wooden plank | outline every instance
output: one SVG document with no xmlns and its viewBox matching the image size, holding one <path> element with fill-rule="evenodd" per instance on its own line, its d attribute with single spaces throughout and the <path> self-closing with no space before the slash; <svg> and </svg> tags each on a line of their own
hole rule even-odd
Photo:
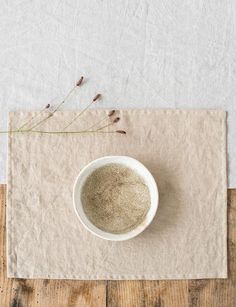
<svg viewBox="0 0 236 307">
<path fill-rule="evenodd" d="M 107 298 L 107 306 L 112 307 L 130 307 L 151 306 L 160 306 L 160 292 L 159 281 L 108 281 Z"/>
<path fill-rule="evenodd" d="M 5 207 L 6 185 L 0 185 L 0 254 L 1 258 L 0 269 L 0 307 L 10 306 L 14 307 L 37 306 L 61 307 L 68 306 L 72 307 L 76 306 L 81 307 L 86 307 L 91 306 L 98 307 L 106 305 L 106 281 L 82 281 L 60 280 L 42 280 L 8 279 L 6 276 L 6 260 L 5 237 Z"/>
<path fill-rule="evenodd" d="M 84 306 L 88 307 L 93 306 L 126 307 L 153 307 L 151 306 L 160 307 L 183 307 L 187 306 L 192 307 L 236 307 L 236 190 L 228 190 L 228 241 L 229 275 L 229 279 L 178 281 L 92 281 L 47 280 L 6 279 L 5 234 L 5 201 L 6 185 L 0 185 L 0 254 L 1 258 L 0 269 L 0 306 L 17 306 L 21 307 L 26 306 L 70 306 Z"/>
<path fill-rule="evenodd" d="M 143 306 L 144 298 L 142 283 L 138 281 L 108 281 L 107 298 L 107 306 L 118 307 L 122 306 L 123 307 L 134 307 Z"/>
<path fill-rule="evenodd" d="M 173 307 L 178 306 L 185 307 L 183 306 L 188 306 L 188 281 L 109 281 L 107 295 L 108 295 L 107 302 L 107 306 L 112 307 L 136 307 L 153 306 L 158 307 L 165 306 L 169 306 Z"/>
<path fill-rule="evenodd" d="M 161 302 L 161 306 L 166 306 L 177 307 L 182 306 L 180 307 L 188 306 L 188 281 L 186 280 L 183 280 L 179 281 L 161 281 L 160 283 L 162 291 L 161 292 L 161 296 L 160 298 Z"/>
</svg>

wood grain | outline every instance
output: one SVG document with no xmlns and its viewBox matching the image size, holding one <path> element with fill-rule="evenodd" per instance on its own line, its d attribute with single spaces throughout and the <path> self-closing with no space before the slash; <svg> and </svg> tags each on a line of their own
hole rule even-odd
<svg viewBox="0 0 236 307">
<path fill-rule="evenodd" d="M 8 279 L 6 276 L 5 223 L 6 189 L 6 185 L 0 185 L 0 253 L 1 257 L 0 270 L 0 307 L 10 306 L 13 307 L 37 306 L 62 307 L 66 306 L 73 307 L 73 306 L 86 307 L 94 306 L 98 307 L 102 306 L 117 307 L 177 307 L 236 307 L 236 190 L 228 190 L 228 250 L 229 272 L 229 278 L 225 280 L 221 279 L 210 280 L 156 281 L 80 281 L 58 280 L 40 280 Z"/>
</svg>

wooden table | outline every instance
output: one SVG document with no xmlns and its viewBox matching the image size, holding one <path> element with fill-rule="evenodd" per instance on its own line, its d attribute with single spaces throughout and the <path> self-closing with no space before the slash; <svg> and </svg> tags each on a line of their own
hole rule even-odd
<svg viewBox="0 0 236 307">
<path fill-rule="evenodd" d="M 183 307 L 187 306 L 195 307 L 199 306 L 204 307 L 236 307 L 236 190 L 228 190 L 228 253 L 229 275 L 228 279 L 203 280 L 161 281 L 81 281 L 59 280 L 40 280 L 8 279 L 6 276 L 6 254 L 5 239 L 6 229 L 5 225 L 6 185 L 0 185 L 0 228 L 1 232 L 0 241 L 1 264 L 0 289 L 0 307 L 10 306 L 14 307 L 35 306 L 54 307 L 67 306 L 71 307 L 75 306 L 84 307 L 117 306 L 158 307 Z"/>
</svg>

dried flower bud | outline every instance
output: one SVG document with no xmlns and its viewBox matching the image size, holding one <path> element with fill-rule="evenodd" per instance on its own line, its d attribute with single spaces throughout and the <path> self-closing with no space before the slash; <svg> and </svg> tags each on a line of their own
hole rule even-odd
<svg viewBox="0 0 236 307">
<path fill-rule="evenodd" d="M 117 117 L 113 120 L 113 123 L 117 123 L 120 119 L 121 118 Z"/>
<path fill-rule="evenodd" d="M 111 110 L 110 112 L 109 110 L 108 116 L 110 117 L 114 115 L 115 114 L 115 110 Z"/>
<path fill-rule="evenodd" d="M 50 104 L 47 104 L 45 107 L 45 109 L 49 109 L 50 108 Z"/>
<path fill-rule="evenodd" d="M 99 99 L 101 98 L 101 94 L 97 94 L 93 99 L 93 103 L 94 102 Z"/>
<path fill-rule="evenodd" d="M 82 84 L 84 77 L 82 75 L 81 78 L 77 81 L 76 86 L 80 86 Z"/>
<path fill-rule="evenodd" d="M 126 131 L 122 130 L 116 130 L 116 132 L 122 134 L 126 134 Z"/>
</svg>

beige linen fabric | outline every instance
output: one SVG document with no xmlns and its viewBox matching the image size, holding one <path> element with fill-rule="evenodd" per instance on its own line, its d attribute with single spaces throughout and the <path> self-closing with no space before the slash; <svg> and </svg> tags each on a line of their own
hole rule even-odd
<svg viewBox="0 0 236 307">
<path fill-rule="evenodd" d="M 7 235 L 8 251 L 8 277 L 33 278 L 98 279 L 182 279 L 205 278 L 227 278 L 226 220 L 227 194 L 226 171 L 226 114 L 222 111 L 147 110 L 122 110 L 120 114 L 121 120 L 115 128 L 127 130 L 127 135 L 109 134 L 59 135 L 9 134 L 8 171 Z M 160 202 L 156 217 L 146 231 L 134 239 L 123 242 L 112 242 L 103 240 L 92 235 L 82 226 L 74 211 L 72 203 L 72 190 L 75 179 L 80 170 L 89 162 L 105 155 L 129 155 L 141 161 L 153 174 L 158 184 L 160 195 Z M 105 116 L 105 110 L 92 110 L 83 115 L 72 128 L 74 130 L 88 127 Z M 59 112 L 42 127 L 48 130 L 59 130 L 77 113 L 69 112 Z M 10 128 L 17 128 L 35 113 L 10 113 Z"/>
</svg>

